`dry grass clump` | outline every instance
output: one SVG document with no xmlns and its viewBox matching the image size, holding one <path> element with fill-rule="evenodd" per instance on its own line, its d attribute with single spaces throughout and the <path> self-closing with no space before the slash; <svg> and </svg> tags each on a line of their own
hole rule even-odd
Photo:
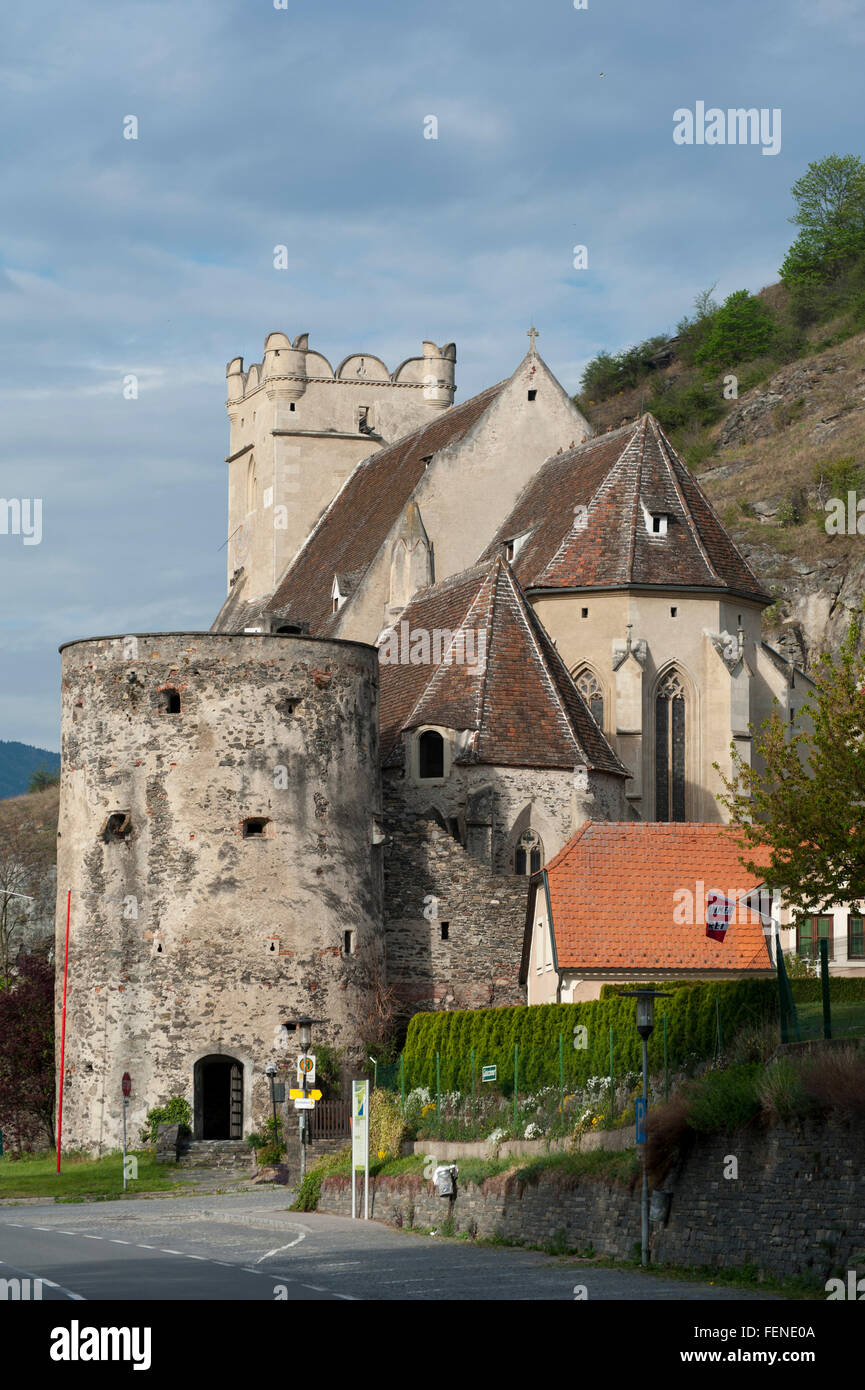
<svg viewBox="0 0 865 1390">
<path fill-rule="evenodd" d="M 819 1109 L 836 1111 L 848 1115 L 865 1115 L 865 1051 L 853 1045 L 840 1048 L 830 1048 L 813 1053 L 801 1063 L 801 1083 L 803 1091 Z"/>
</svg>

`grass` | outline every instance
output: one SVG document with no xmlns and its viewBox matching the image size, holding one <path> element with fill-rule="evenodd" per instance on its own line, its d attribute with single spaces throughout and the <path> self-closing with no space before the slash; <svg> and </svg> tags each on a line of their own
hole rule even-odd
<svg viewBox="0 0 865 1390">
<path fill-rule="evenodd" d="M 8 1156 L 0 1157 L 0 1198 L 40 1197 L 57 1201 L 70 1201 L 97 1198 L 118 1198 L 123 1196 L 122 1170 L 122 1153 L 116 1152 L 95 1160 L 79 1155 L 63 1155 L 60 1174 L 56 1174 L 56 1155 L 13 1159 Z M 165 1165 L 157 1164 L 154 1155 L 148 1151 L 136 1151 L 130 1155 L 138 1161 L 138 1178 L 128 1180 L 127 1195 L 134 1196 L 143 1192 L 176 1191 L 180 1185 L 167 1174 Z"/>
</svg>

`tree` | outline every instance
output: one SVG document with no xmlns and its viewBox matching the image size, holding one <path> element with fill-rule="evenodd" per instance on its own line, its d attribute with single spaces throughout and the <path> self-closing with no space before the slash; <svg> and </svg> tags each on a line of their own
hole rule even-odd
<svg viewBox="0 0 865 1390">
<path fill-rule="evenodd" d="M 853 616 L 838 659 L 823 655 L 815 672 L 815 687 L 803 708 L 813 728 L 807 729 L 801 710 L 793 737 L 777 710 L 755 733 L 755 751 L 766 762 L 763 773 L 743 761 L 732 744 L 733 778 L 722 777 L 726 794 L 718 797 L 741 829 L 742 864 L 750 871 L 764 876 L 764 868 L 746 853 L 761 848 L 769 860 L 764 879 L 771 890 L 779 889 L 794 908 L 811 912 L 833 902 L 856 902 L 865 898 L 865 659 L 859 650 L 862 617 Z"/>
<path fill-rule="evenodd" d="M 0 1128 L 12 1135 L 19 1148 L 48 1140 L 53 1144 L 55 1137 L 53 1117 L 55 1085 L 54 1054 L 54 972 L 43 957 L 32 953 L 21 961 L 7 987 L 0 990 Z"/>
<path fill-rule="evenodd" d="M 859 257 L 865 254 L 865 163 L 854 155 L 838 156 L 833 154 L 823 160 L 812 162 L 803 176 L 792 187 L 791 192 L 797 204 L 797 211 L 789 220 L 802 229 L 788 252 L 780 271 L 783 282 L 792 289 L 828 282 L 838 277 Z"/>
<path fill-rule="evenodd" d="M 713 317 L 710 328 L 694 358 L 697 363 L 711 368 L 728 369 L 738 363 L 748 361 L 762 354 L 771 346 L 776 327 L 772 312 L 764 302 L 746 290 L 740 290 L 732 293 Z"/>
<path fill-rule="evenodd" d="M 28 785 L 28 793 L 35 793 L 45 790 L 51 786 L 58 785 L 60 780 L 60 773 L 44 766 L 37 769 L 31 776 Z"/>
<path fill-rule="evenodd" d="M 0 989 L 6 983 L 28 926 L 44 933 L 44 925 L 52 916 L 54 887 L 50 872 L 56 844 L 56 794 L 36 803 L 22 797 L 0 803 Z"/>
</svg>

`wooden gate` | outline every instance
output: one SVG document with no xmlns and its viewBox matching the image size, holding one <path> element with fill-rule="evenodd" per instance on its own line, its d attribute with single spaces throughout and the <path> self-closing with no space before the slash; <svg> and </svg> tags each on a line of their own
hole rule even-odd
<svg viewBox="0 0 865 1390">
<path fill-rule="evenodd" d="M 242 1139 L 243 1107 L 243 1081 L 242 1068 L 234 1062 L 231 1067 L 230 1086 L 230 1139 Z"/>
<path fill-rule="evenodd" d="M 317 1102 L 310 1115 L 310 1134 L 312 1141 L 344 1137 L 348 1139 L 351 1133 L 350 1119 L 351 1113 L 351 1101 L 336 1099 Z"/>
</svg>

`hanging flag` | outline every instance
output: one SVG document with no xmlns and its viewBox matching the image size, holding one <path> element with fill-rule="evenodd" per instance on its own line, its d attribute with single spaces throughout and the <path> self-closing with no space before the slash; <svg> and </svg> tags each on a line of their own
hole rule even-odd
<svg viewBox="0 0 865 1390">
<path fill-rule="evenodd" d="M 723 943 L 726 932 L 735 915 L 736 904 L 734 899 L 730 899 L 716 890 L 710 890 L 706 896 L 706 936 Z"/>
</svg>

